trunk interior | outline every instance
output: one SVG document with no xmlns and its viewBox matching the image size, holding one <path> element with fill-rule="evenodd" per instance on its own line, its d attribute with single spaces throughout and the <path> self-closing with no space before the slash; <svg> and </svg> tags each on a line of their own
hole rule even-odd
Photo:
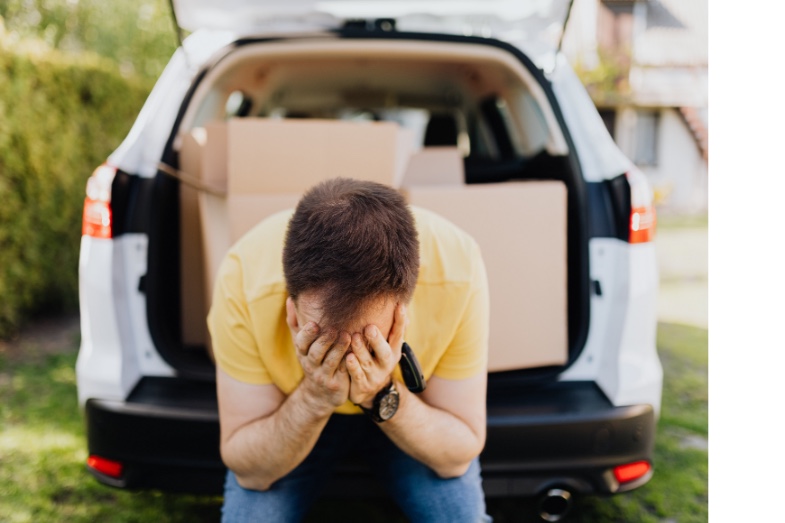
<svg viewBox="0 0 785 523">
<path fill-rule="evenodd" d="M 543 77 L 524 56 L 503 45 L 481 45 L 473 39 L 417 40 L 402 36 L 364 41 L 334 36 L 277 41 L 247 41 L 230 49 L 201 74 L 185 101 L 163 161 L 183 173 L 180 181 L 160 172 L 153 185 L 149 237 L 149 271 L 145 282 L 150 330 L 160 354 L 184 377 L 213 380 L 214 373 L 205 321 L 216 260 L 252 224 L 278 208 L 270 203 L 270 190 L 258 185 L 253 193 L 232 195 L 232 166 L 241 163 L 257 165 L 261 176 L 287 176 L 287 165 L 276 171 L 265 155 L 263 139 L 255 156 L 236 158 L 232 147 L 210 154 L 203 138 L 225 125 L 231 137 L 240 135 L 238 119 L 267 132 L 271 125 L 307 126 L 314 122 L 335 122 L 335 130 L 318 131 L 334 137 L 342 133 L 338 124 L 394 122 L 409 146 L 395 182 L 413 204 L 437 211 L 471 233 L 482 247 L 491 285 L 491 344 L 490 368 L 497 380 L 548 379 L 574 361 L 583 346 L 588 325 L 588 260 L 583 180 L 562 120 Z M 357 142 L 349 130 L 344 140 L 335 137 L 336 155 L 351 154 Z M 208 196 L 188 181 L 196 180 L 225 192 L 225 196 Z M 309 156 L 313 143 L 293 141 L 294 156 Z M 283 203 L 294 202 L 307 187 L 286 188 Z M 239 221 L 248 223 L 210 231 L 214 223 Z M 218 208 L 205 200 L 224 197 Z M 247 208 L 251 214 L 237 218 Z"/>
</svg>

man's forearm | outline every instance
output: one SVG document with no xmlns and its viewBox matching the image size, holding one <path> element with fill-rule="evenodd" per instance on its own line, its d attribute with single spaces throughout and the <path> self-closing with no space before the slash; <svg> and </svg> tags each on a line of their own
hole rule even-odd
<svg viewBox="0 0 785 523">
<path fill-rule="evenodd" d="M 465 472 L 473 459 L 479 455 L 485 443 L 485 433 L 473 430 L 467 422 L 448 412 L 428 405 L 417 396 L 406 389 L 405 385 L 397 382 L 396 386 L 400 394 L 400 407 L 393 418 L 378 425 L 400 449 L 429 467 L 441 477 L 457 477 Z"/>
<path fill-rule="evenodd" d="M 236 430 L 231 436 L 222 443 L 221 452 L 225 464 L 236 474 L 239 484 L 245 488 L 257 490 L 267 490 L 276 481 L 290 472 L 305 459 L 312 450 L 333 411 L 321 405 L 312 405 L 300 386 L 291 395 L 286 398 L 277 410 L 268 416 L 249 423 Z"/>
</svg>

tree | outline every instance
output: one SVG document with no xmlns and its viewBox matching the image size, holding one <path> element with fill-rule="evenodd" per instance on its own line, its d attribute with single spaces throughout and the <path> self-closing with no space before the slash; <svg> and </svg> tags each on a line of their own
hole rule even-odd
<svg viewBox="0 0 785 523">
<path fill-rule="evenodd" d="M 21 38 L 38 37 L 57 50 L 69 52 L 93 51 L 118 63 L 123 74 L 128 77 L 134 74 L 149 78 L 157 78 L 170 58 L 177 45 L 176 33 L 169 5 L 166 0 L 3 0 L 0 4 L 0 15 L 8 32 Z"/>
</svg>

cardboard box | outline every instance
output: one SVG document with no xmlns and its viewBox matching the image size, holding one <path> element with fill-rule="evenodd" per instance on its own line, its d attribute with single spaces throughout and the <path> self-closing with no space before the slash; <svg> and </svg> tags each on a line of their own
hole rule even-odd
<svg viewBox="0 0 785 523">
<path fill-rule="evenodd" d="M 426 147 L 411 155 L 404 175 L 402 187 L 430 185 L 463 185 L 465 180 L 462 154 L 457 147 Z"/>
<path fill-rule="evenodd" d="M 208 335 L 206 322 L 205 279 L 205 269 L 201 219 L 199 209 L 199 191 L 185 184 L 180 184 L 180 245 L 181 261 L 180 280 L 182 316 L 181 334 L 184 345 L 203 345 Z M 204 129 L 200 129 L 192 134 L 184 135 L 180 153 L 180 169 L 197 179 L 201 179 L 202 149 L 205 139 Z"/>
<path fill-rule="evenodd" d="M 301 193 L 323 180 L 339 176 L 374 181 L 399 188 L 410 155 L 414 146 L 412 133 L 401 128 L 394 122 L 352 122 L 332 120 L 273 120 L 258 118 L 231 119 L 226 125 L 228 192 L 234 194 Z M 207 133 L 214 132 L 211 126 Z"/>
<path fill-rule="evenodd" d="M 294 207 L 304 192 L 321 181 L 339 176 L 370 180 L 399 188 L 413 147 L 413 134 L 392 122 L 361 123 L 332 120 L 272 120 L 260 118 L 243 118 L 210 123 L 205 126 L 201 164 L 202 181 L 212 187 L 226 187 L 227 196 L 223 205 L 216 196 L 202 194 L 202 214 L 207 263 L 208 282 L 212 282 L 220 261 L 230 246 L 261 220 L 278 211 Z M 191 137 L 201 135 L 202 131 L 193 130 Z"/>
<path fill-rule="evenodd" d="M 281 211 L 295 208 L 302 195 L 288 193 L 290 194 L 248 195 L 229 195 L 228 200 L 229 234 L 231 245 L 238 240 L 262 220 Z"/>
<path fill-rule="evenodd" d="M 433 211 L 445 217 L 473 236 L 480 246 L 487 270 L 490 290 L 490 334 L 489 371 L 496 371 L 565 364 L 568 356 L 567 291 L 567 227 L 566 188 L 563 183 L 552 181 L 528 181 L 454 187 L 408 187 L 406 191 L 410 203 Z"/>
<path fill-rule="evenodd" d="M 185 183 L 180 183 L 181 253 L 181 297 L 182 317 L 181 332 L 184 345 L 207 345 L 208 353 L 212 356 L 206 318 L 211 302 L 213 283 L 223 257 L 231 245 L 226 198 L 205 192 Z M 182 136 L 179 158 L 180 170 L 187 178 L 209 184 L 217 190 L 225 190 L 226 184 L 225 166 L 226 160 L 225 146 L 226 138 L 225 126 L 218 124 L 208 124 L 207 128 L 196 128 Z"/>
<path fill-rule="evenodd" d="M 200 176 L 202 182 L 216 188 L 227 189 L 228 179 L 228 152 L 227 148 L 228 132 L 228 125 L 224 122 L 210 122 L 203 128 L 194 129 L 189 135 L 200 143 L 202 148 L 200 160 L 201 165 Z"/>
</svg>

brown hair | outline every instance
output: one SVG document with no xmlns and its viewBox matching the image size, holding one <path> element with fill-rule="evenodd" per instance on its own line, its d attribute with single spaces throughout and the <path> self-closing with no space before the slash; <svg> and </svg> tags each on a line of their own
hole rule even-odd
<svg viewBox="0 0 785 523">
<path fill-rule="evenodd" d="M 288 293 L 295 299 L 304 292 L 317 291 L 322 304 L 322 323 L 339 326 L 357 317 L 372 300 L 383 297 L 392 297 L 404 303 L 410 300 L 415 287 L 419 268 L 419 244 L 413 216 L 404 199 L 397 191 L 379 183 L 342 178 L 336 178 L 321 183 L 310 189 L 300 200 L 288 225 L 283 253 L 283 267 Z"/>
</svg>

